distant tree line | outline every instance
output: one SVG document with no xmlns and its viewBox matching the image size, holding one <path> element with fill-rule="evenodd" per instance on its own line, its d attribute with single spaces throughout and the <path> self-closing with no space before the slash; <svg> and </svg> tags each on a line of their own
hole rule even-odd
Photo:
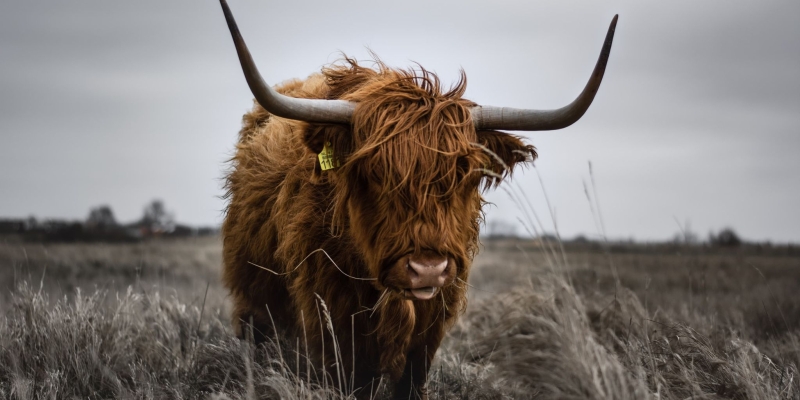
<svg viewBox="0 0 800 400">
<path fill-rule="evenodd" d="M 706 245 L 712 247 L 739 247 L 745 243 L 733 228 L 727 227 L 715 232 L 709 232 L 706 242 L 702 240 L 701 236 L 692 230 L 689 221 L 684 224 L 679 224 L 680 230 L 667 243 L 675 245 L 687 245 L 691 246 Z M 487 240 L 516 239 L 521 239 L 527 236 L 518 234 L 516 225 L 500 219 L 495 219 L 487 222 L 484 229 L 481 233 L 481 237 Z M 636 244 L 635 239 L 619 240 L 605 240 L 601 238 L 592 239 L 584 235 L 579 235 L 572 238 L 559 237 L 553 233 L 545 232 L 535 232 L 535 239 L 539 239 L 544 242 L 555 243 L 560 241 L 564 243 L 581 244 L 603 243 L 614 244 Z"/>
<path fill-rule="evenodd" d="M 143 214 L 141 218 L 131 223 L 122 224 L 117 221 L 110 206 L 104 205 L 93 207 L 84 221 L 76 221 L 53 219 L 37 220 L 34 216 L 23 219 L 0 219 L 0 234 L 21 235 L 25 240 L 34 241 L 57 242 L 71 242 L 94 241 L 117 242 L 136 241 L 144 239 L 160 237 L 182 237 L 214 235 L 218 233 L 218 227 L 193 227 L 175 222 L 174 215 L 168 212 L 162 200 L 153 200 L 144 207 Z"/>
</svg>

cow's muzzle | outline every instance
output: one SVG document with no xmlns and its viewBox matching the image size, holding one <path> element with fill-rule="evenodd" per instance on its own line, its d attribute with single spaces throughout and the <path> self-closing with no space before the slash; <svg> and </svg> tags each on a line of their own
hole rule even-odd
<svg viewBox="0 0 800 400">
<path fill-rule="evenodd" d="M 428 300 L 434 297 L 440 288 L 444 286 L 453 279 L 452 267 L 447 257 L 435 255 L 423 255 L 417 256 L 413 255 L 408 257 L 407 262 L 405 266 L 409 284 L 403 291 L 404 296 L 408 298 L 420 300 Z"/>
</svg>

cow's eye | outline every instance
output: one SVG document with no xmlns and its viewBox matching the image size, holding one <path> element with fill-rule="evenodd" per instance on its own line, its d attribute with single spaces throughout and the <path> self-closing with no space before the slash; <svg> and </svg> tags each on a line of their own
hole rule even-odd
<svg viewBox="0 0 800 400">
<path fill-rule="evenodd" d="M 471 167 L 470 162 L 466 156 L 459 156 L 456 161 L 456 166 L 459 178 L 463 178 L 470 174 Z"/>
<path fill-rule="evenodd" d="M 476 165 L 473 158 L 472 160 L 469 156 L 459 156 L 456 161 L 456 165 L 458 181 L 463 185 L 473 186 L 477 186 L 483 174 L 480 165 Z"/>
</svg>

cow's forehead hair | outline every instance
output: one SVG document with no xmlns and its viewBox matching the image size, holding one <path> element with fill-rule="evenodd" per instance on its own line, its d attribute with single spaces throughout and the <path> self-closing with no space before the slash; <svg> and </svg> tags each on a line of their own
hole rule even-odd
<svg viewBox="0 0 800 400">
<path fill-rule="evenodd" d="M 376 68 L 364 68 L 352 59 L 345 59 L 345 63 L 332 66 L 323 70 L 330 88 L 329 98 L 337 98 L 359 102 L 353 117 L 350 152 L 345 168 L 348 172 L 382 183 L 385 189 L 392 190 L 402 187 L 424 191 L 451 192 L 463 177 L 465 168 L 479 167 L 485 157 L 475 145 L 476 133 L 468 110 L 475 104 L 462 98 L 466 85 L 466 77 L 462 70 L 460 80 L 445 91 L 436 74 L 421 67 L 408 70 L 392 69 L 375 60 Z"/>
</svg>

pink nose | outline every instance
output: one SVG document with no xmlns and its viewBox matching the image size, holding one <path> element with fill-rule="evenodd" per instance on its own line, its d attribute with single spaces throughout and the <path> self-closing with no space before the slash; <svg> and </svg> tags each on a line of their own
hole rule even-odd
<svg viewBox="0 0 800 400">
<path fill-rule="evenodd" d="M 419 257 L 411 256 L 408 261 L 408 274 L 412 285 L 411 288 L 434 287 L 443 287 L 447 278 L 447 274 L 448 258 L 439 256 Z"/>
</svg>

